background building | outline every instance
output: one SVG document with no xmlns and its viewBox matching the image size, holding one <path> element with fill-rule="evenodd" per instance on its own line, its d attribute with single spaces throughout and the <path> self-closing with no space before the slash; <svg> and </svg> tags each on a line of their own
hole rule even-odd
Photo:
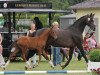
<svg viewBox="0 0 100 75">
<path fill-rule="evenodd" d="M 96 32 L 95 33 L 97 42 L 100 43 L 100 0 L 87 0 L 83 2 L 72 6 L 68 8 L 71 9 L 76 13 L 76 19 L 77 19 L 84 15 L 92 13 L 95 13 L 95 17 L 94 21 L 95 19 L 96 28 Z M 87 28 L 86 29 L 87 31 Z"/>
<path fill-rule="evenodd" d="M 60 28 L 63 28 L 64 29 L 71 25 L 75 22 L 76 18 L 76 14 L 70 14 L 62 16 L 60 18 Z"/>
</svg>

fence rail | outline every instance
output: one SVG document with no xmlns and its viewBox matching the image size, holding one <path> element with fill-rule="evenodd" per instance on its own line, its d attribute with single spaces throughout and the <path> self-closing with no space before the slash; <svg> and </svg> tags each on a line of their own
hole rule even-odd
<svg viewBox="0 0 100 75">
<path fill-rule="evenodd" d="M 51 70 L 47 71 L 0 71 L 0 74 L 35 74 L 33 73 L 37 74 L 35 73 L 40 74 L 68 74 L 71 73 L 69 74 L 75 73 L 73 74 L 78 73 L 91 73 L 91 71 L 83 70 L 67 70 L 69 71 L 65 70 Z"/>
</svg>

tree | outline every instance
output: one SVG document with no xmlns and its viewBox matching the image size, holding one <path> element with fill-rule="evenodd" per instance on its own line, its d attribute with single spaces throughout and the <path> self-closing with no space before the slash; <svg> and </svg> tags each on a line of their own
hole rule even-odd
<svg viewBox="0 0 100 75">
<path fill-rule="evenodd" d="M 85 1 L 87 0 L 68 0 L 69 5 L 74 5 L 81 2 Z"/>
</svg>

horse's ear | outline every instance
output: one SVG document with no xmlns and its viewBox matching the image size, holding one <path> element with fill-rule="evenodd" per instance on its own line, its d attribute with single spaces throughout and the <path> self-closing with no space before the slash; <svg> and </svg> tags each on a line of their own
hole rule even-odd
<svg viewBox="0 0 100 75">
<path fill-rule="evenodd" d="M 94 17 L 95 13 L 94 14 L 92 13 L 91 12 L 90 17 Z"/>
<path fill-rule="evenodd" d="M 94 15 L 92 14 L 91 12 L 90 17 Z"/>
<path fill-rule="evenodd" d="M 95 14 L 94 12 L 93 16 L 93 18 Z"/>
</svg>

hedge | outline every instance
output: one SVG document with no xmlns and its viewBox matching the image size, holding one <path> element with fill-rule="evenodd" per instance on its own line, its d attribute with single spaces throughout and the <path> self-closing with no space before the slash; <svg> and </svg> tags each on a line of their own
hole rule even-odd
<svg viewBox="0 0 100 75">
<path fill-rule="evenodd" d="M 89 52 L 89 57 L 90 61 L 96 62 L 100 62 L 100 49 L 95 49 Z"/>
</svg>

